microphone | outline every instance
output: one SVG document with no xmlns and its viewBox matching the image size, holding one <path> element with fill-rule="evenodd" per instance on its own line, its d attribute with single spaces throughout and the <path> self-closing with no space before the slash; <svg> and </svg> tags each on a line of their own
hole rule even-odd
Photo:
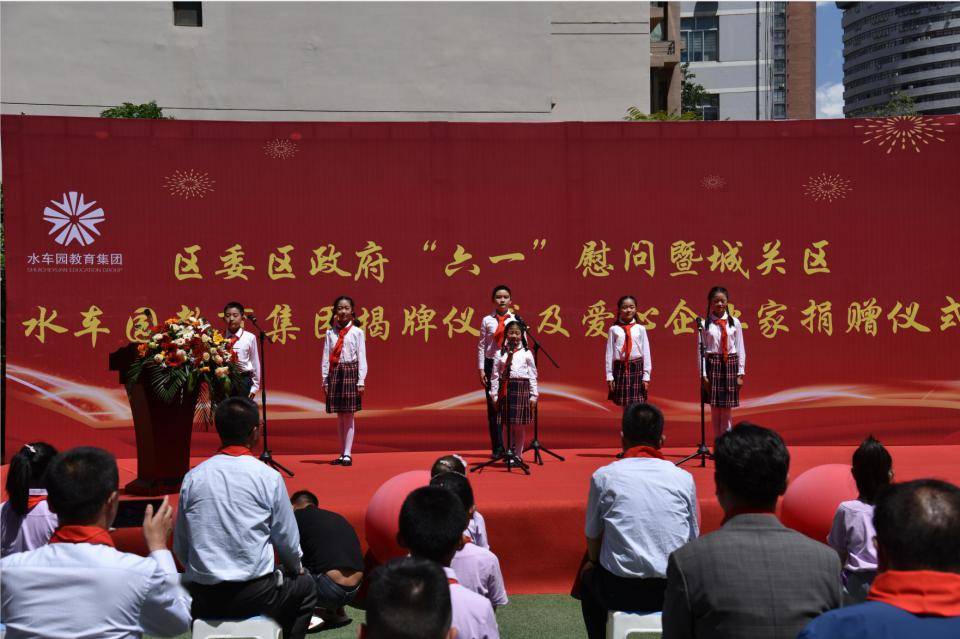
<svg viewBox="0 0 960 639">
<path fill-rule="evenodd" d="M 702 318 L 698 317 L 696 319 L 697 328 L 702 331 L 704 328 L 704 321 Z"/>
</svg>

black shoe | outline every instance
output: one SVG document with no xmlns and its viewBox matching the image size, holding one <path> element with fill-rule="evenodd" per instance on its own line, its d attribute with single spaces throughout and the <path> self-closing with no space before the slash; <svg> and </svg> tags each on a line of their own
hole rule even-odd
<svg viewBox="0 0 960 639">
<path fill-rule="evenodd" d="M 617 453 L 616 456 L 617 459 L 623 459 L 625 455 L 625 453 L 621 451 L 622 452 Z"/>
<path fill-rule="evenodd" d="M 336 459 L 329 462 L 332 465 L 343 465 L 344 463 L 344 456 L 342 455 Z"/>
<path fill-rule="evenodd" d="M 492 451 L 491 458 L 495 458 L 502 457 L 505 453 L 504 449 L 501 447 L 497 447 L 499 448 L 496 448 Z"/>
<path fill-rule="evenodd" d="M 352 459 L 350 455 L 343 455 L 341 458 L 340 465 L 347 467 L 352 466 Z"/>
</svg>

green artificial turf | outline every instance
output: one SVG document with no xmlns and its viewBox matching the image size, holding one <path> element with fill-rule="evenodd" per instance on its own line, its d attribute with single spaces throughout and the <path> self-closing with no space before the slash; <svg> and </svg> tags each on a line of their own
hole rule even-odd
<svg viewBox="0 0 960 639">
<path fill-rule="evenodd" d="M 509 604 L 496 612 L 501 638 L 506 639 L 583 639 L 586 635 L 581 615 L 579 602 L 566 595 L 511 595 Z M 307 635 L 318 639 L 355 639 L 358 635 L 359 625 L 364 617 L 363 611 L 348 607 L 346 612 L 355 620 L 351 624 L 342 628 L 314 633 Z M 190 634 L 181 635 L 178 639 L 189 639 Z"/>
</svg>

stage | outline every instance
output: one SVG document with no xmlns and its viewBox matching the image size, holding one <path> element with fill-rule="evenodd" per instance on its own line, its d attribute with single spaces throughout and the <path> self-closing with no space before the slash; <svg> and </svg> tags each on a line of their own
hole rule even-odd
<svg viewBox="0 0 960 639">
<path fill-rule="evenodd" d="M 501 465 L 469 474 L 479 510 L 485 517 L 493 551 L 499 556 L 509 594 L 567 593 L 584 549 L 584 513 L 589 477 L 595 469 L 614 460 L 614 449 L 570 449 L 557 452 L 566 458 L 565 463 L 546 456 L 544 467 L 534 465 L 529 478 L 516 470 L 508 474 Z M 407 470 L 428 469 L 437 457 L 452 451 L 406 453 L 402 452 L 358 454 L 351 469 L 327 465 L 330 455 L 281 455 L 276 458 L 296 474 L 285 482 L 290 492 L 305 488 L 317 494 L 323 507 L 342 513 L 348 518 L 362 538 L 365 506 L 378 487 L 388 478 Z M 960 446 L 891 446 L 897 481 L 934 477 L 960 484 Z M 849 463 L 854 446 L 793 446 L 791 451 L 791 479 L 814 466 L 834 463 Z M 723 515 L 714 495 L 713 466 L 708 460 L 706 469 L 690 462 L 684 467 L 694 475 L 698 491 L 703 533 L 719 527 Z M 121 486 L 135 477 L 136 459 L 120 459 Z M 138 529 L 129 529 L 119 536 L 123 547 L 132 539 L 143 549 Z M 691 450 L 667 447 L 664 451 L 668 459 L 678 460 Z M 470 463 L 486 459 L 481 452 L 460 452 Z M 203 460 L 194 458 L 193 465 Z"/>
</svg>

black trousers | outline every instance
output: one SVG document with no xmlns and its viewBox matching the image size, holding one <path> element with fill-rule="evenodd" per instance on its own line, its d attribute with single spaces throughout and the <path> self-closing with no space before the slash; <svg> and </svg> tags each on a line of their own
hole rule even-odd
<svg viewBox="0 0 960 639">
<path fill-rule="evenodd" d="M 491 444 L 491 452 L 502 451 L 504 447 L 503 443 L 502 430 L 498 422 L 496 408 L 494 403 L 489 394 L 490 388 L 490 380 L 493 370 L 494 360 L 487 357 L 484 361 L 484 371 L 487 379 L 486 390 L 486 397 L 488 424 L 489 433 Z"/>
<path fill-rule="evenodd" d="M 272 618 L 283 628 L 283 638 L 300 639 L 304 637 L 317 600 L 316 588 L 312 578 L 308 573 L 294 577 L 284 576 L 282 585 L 278 585 L 276 575 L 271 573 L 262 577 L 244 582 L 223 582 L 211 585 L 189 583 L 188 588 L 193 599 L 191 613 L 194 619 L 244 619 L 260 615 Z"/>
<path fill-rule="evenodd" d="M 656 578 L 645 579 L 620 577 L 611 573 L 598 564 L 586 570 L 582 576 L 581 595 L 581 605 L 584 621 L 589 639 L 604 639 L 606 635 L 607 611 L 652 612 L 661 611 L 663 607 L 667 580 Z"/>
<path fill-rule="evenodd" d="M 253 382 L 252 373 L 248 372 L 243 372 L 238 383 L 232 388 L 231 396 L 249 397 L 250 392 L 253 386 Z"/>
</svg>

